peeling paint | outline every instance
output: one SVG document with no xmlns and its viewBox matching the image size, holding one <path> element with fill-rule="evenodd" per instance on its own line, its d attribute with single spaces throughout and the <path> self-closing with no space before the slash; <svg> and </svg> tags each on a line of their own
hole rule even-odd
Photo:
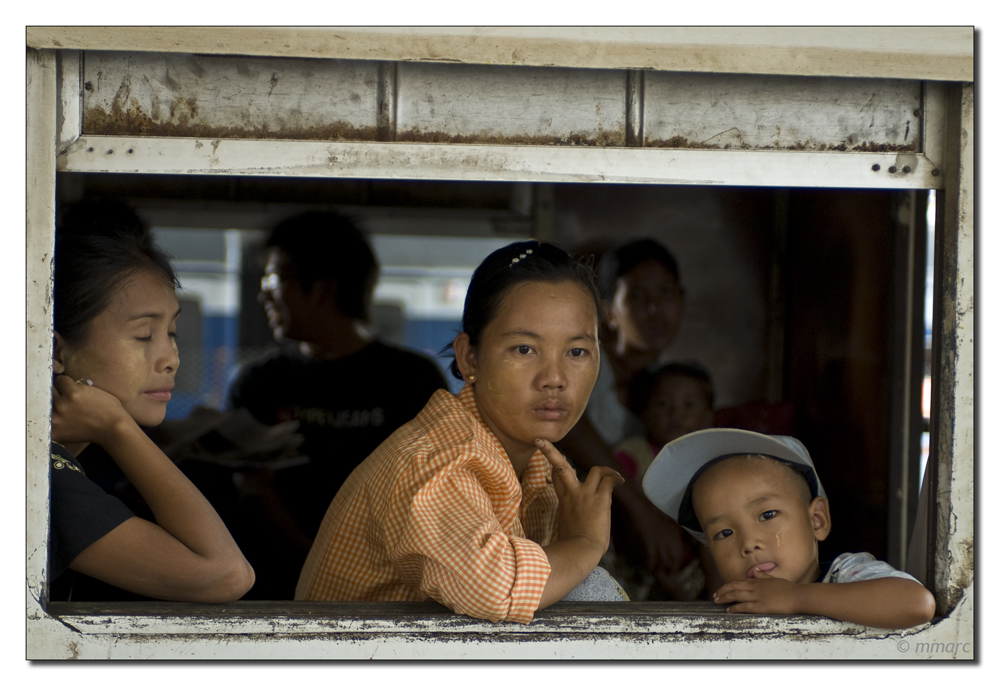
<svg viewBox="0 0 1000 686">
<path fill-rule="evenodd" d="M 156 120 L 144 112 L 136 100 L 132 99 L 126 108 L 116 102 L 110 113 L 99 108 L 88 108 L 84 114 L 83 130 L 84 134 L 147 137 L 177 137 L 227 139 L 321 140 L 326 141 L 378 141 L 378 131 L 376 126 L 360 127 L 334 122 L 326 126 L 300 127 L 285 125 L 278 129 L 260 126 L 214 125 L 193 120 L 198 111 L 197 104 L 189 99 L 179 99 L 170 106 L 170 120 Z"/>
<path fill-rule="evenodd" d="M 422 131 L 414 129 L 397 132 L 397 141 L 404 142 L 465 144 L 522 145 L 619 147 L 625 147 L 625 136 L 623 131 L 600 131 L 596 137 L 583 134 L 571 134 L 563 136 L 521 135 L 504 135 L 487 132 L 479 132 L 462 135 L 445 133 L 438 131 Z"/>
<path fill-rule="evenodd" d="M 880 143 L 875 143 L 867 141 L 857 144 L 853 144 L 849 141 L 836 144 L 828 143 L 819 143 L 811 141 L 801 141 L 785 145 L 763 145 L 755 148 L 746 142 L 739 145 L 710 143 L 711 137 L 705 141 L 692 141 L 679 135 L 668 139 L 653 139 L 645 141 L 645 147 L 656 148 L 706 149 L 730 150 L 732 149 L 749 150 L 825 151 L 836 152 L 860 152 L 883 153 L 892 152 L 903 153 L 916 151 L 916 144 L 899 145 Z"/>
</svg>

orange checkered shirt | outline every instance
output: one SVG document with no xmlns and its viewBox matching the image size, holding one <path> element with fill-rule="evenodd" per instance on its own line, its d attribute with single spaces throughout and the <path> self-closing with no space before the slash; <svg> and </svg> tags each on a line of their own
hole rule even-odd
<svg viewBox="0 0 1000 686">
<path fill-rule="evenodd" d="M 349 476 L 329 507 L 300 576 L 295 596 L 297 600 L 416 601 L 433 599 L 464 615 L 495 621 L 531 622 L 551 570 L 542 547 L 554 540 L 558 502 L 551 481 L 551 467 L 540 451 L 534 453 L 519 482 L 503 447 L 480 417 L 471 385 L 466 385 L 457 396 L 439 389 L 416 418 L 399 428 Z"/>
</svg>

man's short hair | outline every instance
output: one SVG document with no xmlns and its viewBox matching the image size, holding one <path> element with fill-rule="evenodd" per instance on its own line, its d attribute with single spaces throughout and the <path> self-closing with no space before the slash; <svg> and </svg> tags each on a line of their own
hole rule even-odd
<svg viewBox="0 0 1000 686">
<path fill-rule="evenodd" d="M 679 266 L 675 257 L 664 245 L 654 238 L 643 238 L 620 245 L 604 255 L 598 264 L 597 273 L 598 285 L 604 300 L 612 301 L 618 286 L 618 280 L 628 274 L 640 264 L 649 261 L 657 262 L 675 277 L 679 286 L 681 281 Z"/>
<path fill-rule="evenodd" d="M 352 218 L 330 211 L 312 211 L 285 219 L 272 229 L 264 244 L 265 250 L 276 247 L 287 257 L 292 276 L 308 291 L 319 280 L 333 280 L 336 284 L 335 298 L 337 306 L 344 315 L 368 321 L 371 300 L 379 270 L 379 264 L 366 235 Z"/>
</svg>

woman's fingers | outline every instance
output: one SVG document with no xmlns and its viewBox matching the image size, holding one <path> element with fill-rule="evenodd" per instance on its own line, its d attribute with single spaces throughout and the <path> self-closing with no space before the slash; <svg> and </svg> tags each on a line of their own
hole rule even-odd
<svg viewBox="0 0 1000 686">
<path fill-rule="evenodd" d="M 557 496 L 561 499 L 567 489 L 579 488 L 580 483 L 573 468 L 563 454 L 549 441 L 538 437 L 534 442 L 552 466 L 552 475 L 553 483 L 556 489 Z"/>
<path fill-rule="evenodd" d="M 589 471 L 585 484 L 592 486 L 599 492 L 609 491 L 618 485 L 624 483 L 624 479 L 620 473 L 610 467 L 596 466 Z"/>
<path fill-rule="evenodd" d="M 610 467 L 598 466 L 593 467 L 588 474 L 585 482 L 581 483 L 577 477 L 575 471 L 563 454 L 548 440 L 539 438 L 535 440 L 535 443 L 552 466 L 553 479 L 554 483 L 558 483 L 561 489 L 585 486 L 595 492 L 602 493 L 609 493 L 616 486 L 624 482 L 624 478 L 616 471 Z"/>
<path fill-rule="evenodd" d="M 551 442 L 545 439 L 539 438 L 535 440 L 536 446 L 540 449 L 553 468 L 553 474 L 556 474 L 568 472 L 575 477 L 573 470 L 567 459 Z"/>
<path fill-rule="evenodd" d="M 617 485 L 624 483 L 624 478 L 616 471 L 610 467 L 596 466 L 590 470 L 584 482 L 579 481 L 575 470 L 565 457 L 550 441 L 540 438 L 535 440 L 535 444 L 542 452 L 552 467 L 552 477 L 557 496 L 562 503 L 566 497 L 581 497 L 588 498 L 595 495 L 601 500 L 610 503 L 611 493 Z"/>
</svg>

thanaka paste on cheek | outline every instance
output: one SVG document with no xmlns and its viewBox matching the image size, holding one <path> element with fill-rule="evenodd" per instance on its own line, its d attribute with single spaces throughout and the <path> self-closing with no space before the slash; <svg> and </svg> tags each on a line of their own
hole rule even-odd
<svg viewBox="0 0 1000 686">
<path fill-rule="evenodd" d="M 492 379 L 485 381 L 485 390 L 487 391 L 497 404 L 501 404 L 505 402 L 506 398 L 504 394 L 500 391 Z"/>
<path fill-rule="evenodd" d="M 779 550 L 782 544 L 782 540 L 784 535 L 787 530 L 787 527 L 783 527 L 776 532 L 776 545 Z"/>
<path fill-rule="evenodd" d="M 88 348 L 85 347 L 67 356 L 64 365 L 64 374 L 74 379 L 83 378 L 89 378 L 100 388 L 100 379 L 101 375 L 99 366 L 90 354 Z M 94 374 L 95 371 L 99 373 Z"/>
</svg>

